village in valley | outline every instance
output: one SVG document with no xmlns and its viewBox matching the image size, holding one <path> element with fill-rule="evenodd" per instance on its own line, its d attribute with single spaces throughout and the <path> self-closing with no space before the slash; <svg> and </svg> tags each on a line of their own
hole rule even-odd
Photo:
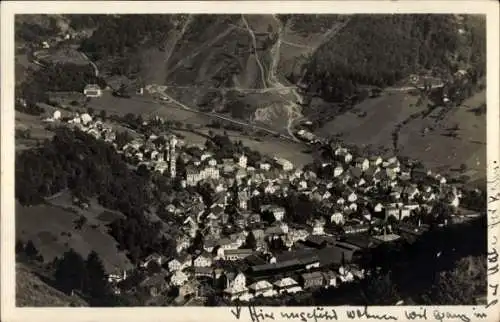
<svg viewBox="0 0 500 322">
<path fill-rule="evenodd" d="M 164 225 L 179 224 L 176 239 L 176 255 L 171 257 L 158 253 L 153 253 L 144 258 L 136 269 L 142 272 L 140 279 L 130 284 L 130 276 L 138 276 L 135 271 L 115 271 L 109 273 L 109 280 L 116 294 L 145 290 L 153 299 L 174 289 L 178 291 L 173 303 L 189 305 L 206 301 L 205 288 L 215 289 L 225 301 L 251 302 L 254 298 L 277 297 L 324 288 L 333 288 L 365 277 L 366 272 L 360 264 L 367 249 L 402 239 L 413 240 L 428 230 L 430 225 L 444 226 L 466 221 L 482 215 L 461 206 L 462 188 L 448 183 L 445 177 L 394 156 L 384 158 L 378 155 L 357 155 L 338 144 L 331 144 L 334 154 L 333 161 L 322 164 L 322 177 L 310 170 L 297 168 L 289 161 L 277 156 L 251 162 L 244 153 L 236 153 L 230 157 L 219 158 L 220 154 L 208 146 L 191 145 L 172 134 L 153 133 L 134 139 L 119 147 L 115 141 L 117 135 L 110 124 L 89 113 L 63 118 L 57 110 L 47 122 L 65 125 L 109 143 L 134 167 L 140 167 L 178 181 L 177 205 L 169 204 L 165 210 L 171 220 Z M 310 200 L 319 206 L 320 212 L 303 215 L 308 219 L 302 223 L 294 222 L 287 212 L 286 200 L 292 193 Z M 142 122 L 145 129 L 151 124 L 163 124 L 163 119 L 156 117 Z M 183 165 L 181 171 L 176 167 L 179 160 Z M 204 195 L 200 194 L 200 187 L 204 187 Z"/>
<path fill-rule="evenodd" d="M 103 41 L 89 30 L 68 33 L 55 40 L 47 35 L 39 46 L 28 42 L 19 50 L 36 68 L 30 71 L 34 76 L 16 89 L 16 187 L 16 215 L 17 261 L 51 282 L 53 287 L 73 299 L 79 297 L 93 306 L 121 306 L 332 305 L 355 298 L 358 303 L 372 303 L 389 293 L 383 305 L 411 304 L 430 294 L 439 299 L 443 294 L 433 285 L 454 280 L 444 273 L 465 257 L 469 264 L 467 271 L 485 272 L 466 256 L 481 256 L 480 242 L 486 209 L 483 184 L 472 184 L 466 174 L 480 177 L 485 144 L 476 137 L 486 106 L 460 106 L 477 91 L 483 96 L 484 87 L 473 68 L 458 68 L 443 82 L 432 66 L 420 74 L 423 83 L 394 78 L 388 91 L 376 85 L 354 90 L 353 81 L 332 77 L 333 73 L 319 71 L 315 81 L 286 72 L 289 86 L 282 85 L 272 69 L 278 69 L 279 46 L 290 43 L 280 40 L 271 44 L 273 25 L 279 38 L 288 26 L 275 16 L 261 18 L 270 23 L 268 33 L 253 33 L 243 15 L 227 18 L 243 24 L 236 31 L 264 39 L 260 50 L 278 53 L 270 64 L 267 76 L 260 65 L 263 87 L 214 85 L 223 95 L 204 105 L 194 105 L 188 97 L 206 97 L 212 83 L 184 86 L 182 78 L 194 69 L 189 63 L 197 56 L 179 57 L 172 66 L 162 66 L 172 74 L 168 86 L 145 81 L 134 72 L 121 70 L 114 63 L 133 69 L 134 61 L 111 60 L 113 67 L 107 66 L 106 56 L 90 59 L 81 48 L 103 49 L 89 41 Z M 453 143 L 454 160 L 436 151 L 457 138 L 472 147 L 470 160 L 461 160 Z M 180 14 L 171 30 L 182 39 L 192 19 L 209 19 Z M 456 111 L 475 119 L 468 125 L 442 119 Z M 103 30 L 112 29 L 117 20 L 129 27 L 128 18 L 118 17 L 102 18 Z M 178 50 L 176 37 L 170 51 L 159 48 L 161 60 Z M 378 131 L 373 142 L 357 144 L 372 134 L 356 135 L 365 131 Z M 332 26 L 341 30 L 352 18 L 340 17 Z M 233 35 L 236 49 L 243 52 L 243 37 Z M 31 219 L 51 214 L 39 227 Z M 167 20 L 160 17 L 154 23 L 167 30 Z M 222 26 L 214 16 L 206 24 L 212 27 Z M 469 297 L 479 298 L 479 281 Z M 251 116 L 235 113 L 235 109 L 252 110 Z M 460 238 L 470 239 L 471 245 L 457 245 Z M 73 63 L 51 62 L 63 56 Z M 153 29 L 147 38 L 159 42 Z M 387 112 L 395 115 L 384 125 Z M 217 73 L 209 82 L 225 78 Z M 434 152 L 439 157 L 420 160 Z M 360 108 L 365 100 L 374 106 Z M 352 290 L 363 289 L 361 298 Z M 76 17 L 75 21 L 84 24 L 84 18 Z M 137 24 L 149 25 L 138 17 Z M 432 137 L 443 140 L 433 145 Z M 87 268 L 72 272 L 78 265 Z M 408 157 L 416 141 L 415 153 Z"/>
</svg>

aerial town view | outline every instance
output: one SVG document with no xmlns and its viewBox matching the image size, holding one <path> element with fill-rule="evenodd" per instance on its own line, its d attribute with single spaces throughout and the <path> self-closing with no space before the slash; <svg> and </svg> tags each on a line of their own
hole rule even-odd
<svg viewBox="0 0 500 322">
<path fill-rule="evenodd" d="M 207 306 L 259 305 L 264 306 L 388 305 L 468 305 L 484 303 L 486 295 L 486 17 L 481 15 L 433 14 L 259 14 L 49 14 L 27 15 L 15 17 L 15 127 L 16 305 L 28 307 Z"/>
</svg>

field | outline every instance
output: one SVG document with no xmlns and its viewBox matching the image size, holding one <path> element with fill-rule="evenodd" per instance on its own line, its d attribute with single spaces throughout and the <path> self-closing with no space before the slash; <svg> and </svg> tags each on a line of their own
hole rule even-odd
<svg viewBox="0 0 500 322">
<path fill-rule="evenodd" d="M 42 120 L 40 116 L 36 116 L 16 111 L 15 114 L 15 130 L 29 130 L 30 134 L 30 138 L 24 138 L 16 137 L 15 147 L 17 151 L 34 147 L 37 143 L 46 139 L 50 139 L 54 133 L 44 128 L 46 124 Z"/>
<path fill-rule="evenodd" d="M 107 271 L 112 272 L 116 270 L 129 269 L 131 265 L 125 254 L 117 250 L 115 241 L 107 232 L 104 224 L 121 215 L 112 212 L 103 214 L 104 209 L 92 203 L 90 211 L 80 211 L 74 207 L 67 207 L 69 195 L 64 194 L 50 201 L 52 204 L 65 205 L 64 207 L 49 204 L 25 207 L 16 202 L 16 237 L 22 240 L 32 240 L 43 256 L 45 261 L 48 262 L 61 255 L 71 247 L 85 258 L 91 250 L 95 250 L 101 258 Z M 75 222 L 81 216 L 87 217 L 87 222 L 83 225 L 81 230 L 76 229 Z"/>
<path fill-rule="evenodd" d="M 400 133 L 400 144 L 403 154 L 419 159 L 430 167 L 444 171 L 451 168 L 458 168 L 463 162 L 467 167 L 466 175 L 470 176 L 471 180 L 484 179 L 486 174 L 486 115 L 475 115 L 471 109 L 479 106 L 485 102 L 485 92 L 483 91 L 470 98 L 460 107 L 445 111 L 438 109 L 424 119 L 419 118 L 409 123 L 407 127 L 403 127 Z M 454 125 L 458 125 L 457 137 L 445 136 Z M 440 120 L 432 119 L 444 111 L 444 118 Z M 426 127 L 432 129 L 426 134 L 421 136 L 421 131 Z"/>
<path fill-rule="evenodd" d="M 38 51 L 34 53 L 35 57 L 42 62 L 52 64 L 66 64 L 87 65 L 88 62 L 76 49 L 66 48 L 51 49 L 47 49 Z"/>
<path fill-rule="evenodd" d="M 263 138 L 259 141 L 247 136 L 240 134 L 242 133 L 231 131 L 226 131 L 230 139 L 234 141 L 241 140 L 243 145 L 247 146 L 253 150 L 259 151 L 262 154 L 271 157 L 278 156 L 286 159 L 292 162 L 295 167 L 301 167 L 313 161 L 313 157 L 311 154 L 303 152 L 305 148 L 304 144 L 286 141 L 270 136 Z M 213 132 L 217 134 L 222 134 L 223 130 L 210 129 Z M 208 134 L 209 129 L 205 129 L 199 131 Z M 201 142 L 204 143 L 205 139 Z"/>
<path fill-rule="evenodd" d="M 370 145 L 388 148 L 392 148 L 392 139 L 391 134 L 395 126 L 414 113 L 420 112 L 424 107 L 414 107 L 418 98 L 397 92 L 396 94 L 386 95 L 376 98 L 363 101 L 352 110 L 337 116 L 317 131 L 318 135 L 327 137 L 333 134 L 342 133 L 342 140 L 347 143 L 361 146 Z M 359 117 L 358 113 L 366 112 L 366 117 Z"/>
<path fill-rule="evenodd" d="M 57 290 L 46 283 L 35 274 L 31 268 L 21 263 L 16 263 L 16 306 L 43 307 L 54 307 L 83 306 L 89 306 L 83 300 L 75 296 L 69 296 Z"/>
<path fill-rule="evenodd" d="M 485 115 L 475 115 L 471 109 L 478 107 L 485 102 L 485 93 L 481 92 L 468 99 L 460 108 L 438 108 L 428 115 L 410 120 L 402 126 L 399 132 L 398 146 L 399 154 L 420 160 L 428 167 L 436 171 L 445 172 L 451 169 L 458 168 L 463 162 L 469 170 L 464 173 L 474 180 L 485 177 L 485 153 L 486 149 L 485 140 Z M 418 114 L 427 109 L 426 103 L 416 107 L 417 97 L 402 93 L 394 93 L 365 101 L 356 106 L 353 110 L 338 116 L 316 132 L 320 135 L 325 136 L 342 133 L 341 140 L 347 143 L 362 146 L 370 145 L 386 150 L 393 150 L 392 134 L 396 127 L 413 114 Z M 458 126 L 457 137 L 447 136 L 451 128 Z M 366 112 L 366 117 L 359 117 L 356 112 Z"/>
</svg>

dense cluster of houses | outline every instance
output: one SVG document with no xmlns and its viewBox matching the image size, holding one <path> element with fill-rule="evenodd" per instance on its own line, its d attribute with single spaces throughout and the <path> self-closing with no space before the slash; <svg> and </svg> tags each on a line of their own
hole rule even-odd
<svg viewBox="0 0 500 322">
<path fill-rule="evenodd" d="M 428 227 L 420 223 L 406 223 L 407 218 L 433 216 L 437 203 L 445 204 L 453 209 L 456 218 L 475 215 L 460 207 L 461 191 L 439 174 L 413 167 L 394 156 L 386 158 L 379 156 L 365 157 L 354 155 L 345 147 L 335 145 L 333 161 L 322 165 L 324 176 L 308 170 L 296 169 L 290 161 L 277 157 L 250 165 L 243 153 L 221 160 L 204 146 L 188 146 L 174 136 L 162 137 L 153 134 L 147 139 L 136 139 L 119 149 L 131 163 L 138 166 L 143 164 L 161 173 L 167 171 L 170 177 L 182 176 L 182 187 L 189 187 L 207 183 L 212 189 L 211 203 L 206 204 L 196 192 L 183 206 L 168 205 L 167 210 L 182 221 L 176 240 L 177 255 L 173 258 L 165 258 L 160 254 L 154 254 L 144 260 L 142 266 L 146 268 L 155 261 L 162 270 L 146 277 L 136 286 L 147 290 L 153 297 L 170 288 L 177 287 L 180 295 L 194 294 L 201 296 L 205 283 L 199 282 L 209 280 L 210 285 L 224 285 L 223 293 L 230 300 L 247 301 L 256 296 L 271 297 L 322 287 L 332 287 L 364 276 L 364 272 L 355 265 L 365 249 L 406 236 L 414 236 L 423 233 Z M 273 200 L 286 198 L 292 193 L 300 194 L 320 205 L 321 215 L 311 214 L 306 224 L 299 225 L 288 219 L 285 208 L 273 202 L 265 202 L 257 209 L 251 205 L 253 199 L 272 196 Z M 86 114 L 82 114 L 68 121 L 84 131 L 114 144 L 115 134 L 110 127 Z M 200 233 L 203 241 L 203 251 L 193 252 L 187 251 Z M 176 161 L 179 156 L 186 166 L 185 173 L 176 173 Z M 110 275 L 110 281 L 120 284 L 127 280 L 126 275 Z M 271 246 L 276 241 L 281 241 L 287 250 L 275 252 Z M 250 233 L 256 242 L 251 248 L 246 244 Z M 236 205 L 236 212 L 229 214 L 226 207 Z M 401 223 L 395 228 L 387 222 Z"/>
</svg>

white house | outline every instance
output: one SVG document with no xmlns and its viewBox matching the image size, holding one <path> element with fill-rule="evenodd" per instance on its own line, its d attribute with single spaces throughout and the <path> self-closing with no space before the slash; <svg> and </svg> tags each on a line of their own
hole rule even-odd
<svg viewBox="0 0 500 322">
<path fill-rule="evenodd" d="M 238 299 L 244 300 L 250 298 L 248 293 L 248 289 L 246 286 L 246 278 L 244 274 L 240 273 L 236 275 L 236 277 L 231 281 L 229 281 L 229 283 L 228 287 L 224 290 L 224 292 L 231 300 L 232 301 Z"/>
<path fill-rule="evenodd" d="M 370 166 L 370 163 L 368 159 L 360 157 L 359 157 L 355 159 L 356 167 L 360 168 L 363 171 L 367 170 Z"/>
<path fill-rule="evenodd" d="M 382 212 L 384 207 L 383 206 L 381 203 L 377 203 L 374 208 L 374 212 L 380 213 L 381 212 Z"/>
<path fill-rule="evenodd" d="M 86 85 L 83 91 L 84 95 L 87 97 L 92 97 L 94 98 L 103 96 L 102 95 L 102 91 L 98 85 L 94 84 L 90 84 Z"/>
<path fill-rule="evenodd" d="M 270 297 L 275 296 L 277 292 L 274 290 L 273 285 L 266 280 L 262 280 L 257 282 L 256 282 L 247 287 L 249 288 L 248 289 L 252 291 L 255 296 L 259 296 Z"/>
<path fill-rule="evenodd" d="M 352 203 L 356 201 L 357 200 L 357 196 L 355 192 L 353 191 L 348 195 L 347 200 Z"/>
<path fill-rule="evenodd" d="M 212 264 L 212 259 L 209 255 L 208 253 L 203 253 L 194 259 L 193 264 L 196 267 L 210 267 Z"/>
<path fill-rule="evenodd" d="M 188 281 L 188 276 L 184 273 L 182 271 L 178 270 L 172 275 L 171 280 L 171 284 L 177 286 L 181 286 Z"/>
<path fill-rule="evenodd" d="M 333 215 L 332 213 L 331 220 L 332 224 L 333 222 L 339 225 L 343 224 L 345 221 L 344 217 L 342 213 L 337 211 Z"/>
<path fill-rule="evenodd" d="M 182 265 L 179 260 L 174 258 L 175 259 L 170 260 L 167 265 L 170 272 L 173 272 L 181 269 Z"/>
<path fill-rule="evenodd" d="M 289 161 L 285 159 L 276 157 L 275 160 L 275 161 L 279 167 L 280 166 L 283 170 L 284 171 L 291 171 L 293 168 L 293 164 Z"/>
<path fill-rule="evenodd" d="M 293 279 L 289 277 L 285 277 L 275 282 L 274 285 L 278 291 L 279 294 L 287 293 L 289 294 L 293 294 L 302 291 L 302 289 L 297 282 Z"/>
<path fill-rule="evenodd" d="M 333 174 L 335 178 L 336 177 L 340 176 L 343 172 L 344 170 L 342 166 L 338 165 L 334 168 Z"/>
<path fill-rule="evenodd" d="M 383 163 L 383 159 L 379 156 L 374 156 L 370 158 L 370 162 L 374 165 L 377 166 Z"/>
</svg>

